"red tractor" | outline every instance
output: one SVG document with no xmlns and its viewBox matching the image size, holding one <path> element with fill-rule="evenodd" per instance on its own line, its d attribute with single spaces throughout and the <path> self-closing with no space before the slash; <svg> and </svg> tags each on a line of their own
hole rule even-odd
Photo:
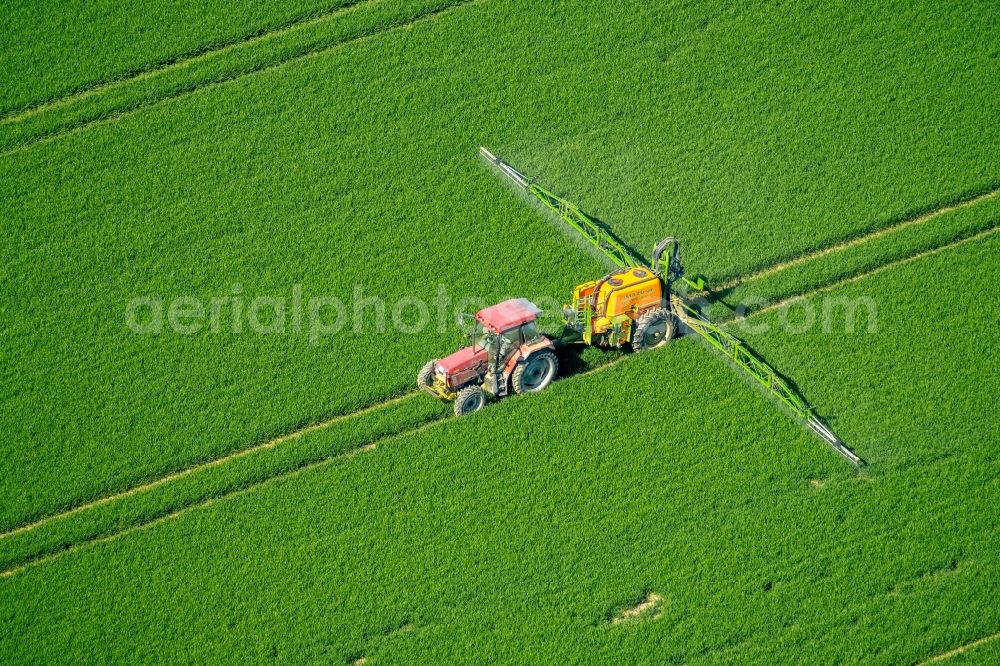
<svg viewBox="0 0 1000 666">
<path fill-rule="evenodd" d="M 537 330 L 536 320 L 542 311 L 525 298 L 508 300 L 480 311 L 475 316 L 474 328 L 469 337 L 471 344 L 444 358 L 428 362 L 419 372 L 417 382 L 419 388 L 441 399 L 454 400 L 454 412 L 459 416 L 477 411 L 485 405 L 487 394 L 496 398 L 504 397 L 512 393 L 528 393 L 541 391 L 549 385 L 557 375 L 558 364 L 553 341 Z"/>
</svg>

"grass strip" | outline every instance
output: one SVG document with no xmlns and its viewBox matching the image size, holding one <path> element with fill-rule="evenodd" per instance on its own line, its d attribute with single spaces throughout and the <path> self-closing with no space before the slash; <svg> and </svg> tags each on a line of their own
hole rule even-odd
<svg viewBox="0 0 1000 666">
<path fill-rule="evenodd" d="M 259 484 L 271 478 L 289 474 L 300 468 L 355 452 L 373 442 L 413 430 L 424 424 L 446 416 L 450 413 L 441 403 L 428 399 L 399 402 L 383 410 L 345 419 L 323 429 L 287 440 L 279 446 L 256 450 L 249 454 L 230 458 L 220 465 L 210 464 L 202 465 L 192 472 L 167 483 L 148 487 L 142 491 L 120 496 L 114 501 L 100 503 L 37 525 L 31 529 L 12 533 L 0 539 L 0 568 L 6 573 L 25 564 L 66 550 L 76 545 L 118 534 L 184 510 Z"/>
<path fill-rule="evenodd" d="M 265 33 L 251 40 L 246 40 L 103 86 L 89 94 L 82 94 L 38 111 L 0 124 L 0 156 L 82 129 L 98 122 L 110 120 L 170 99 L 175 99 L 208 86 L 224 83 L 298 59 L 426 20 L 449 9 L 466 4 L 473 0 L 372 0 L 354 4 L 308 21 L 294 23 L 284 29 Z"/>
<path fill-rule="evenodd" d="M 1000 224 L 1000 196 L 982 200 L 974 206 L 953 210 L 921 224 L 908 226 L 891 233 L 879 235 L 866 242 L 849 246 L 840 251 L 824 253 L 805 263 L 755 278 L 751 278 L 735 287 L 710 294 L 707 299 L 722 307 L 713 309 L 717 317 L 735 310 L 748 313 L 770 306 L 777 302 L 870 272 L 882 266 L 972 237 Z"/>
</svg>

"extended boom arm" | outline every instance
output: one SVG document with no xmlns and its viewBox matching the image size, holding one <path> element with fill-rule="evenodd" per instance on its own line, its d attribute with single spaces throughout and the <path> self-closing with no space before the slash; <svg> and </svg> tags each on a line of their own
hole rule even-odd
<svg viewBox="0 0 1000 666">
<path fill-rule="evenodd" d="M 802 397 L 768 364 L 756 355 L 739 339 L 707 319 L 678 294 L 670 294 L 672 311 L 688 329 L 699 335 L 757 383 L 772 394 L 809 428 L 837 452 L 856 466 L 864 466 L 864 461 L 846 446 L 813 412 Z M 537 198 L 557 214 L 621 269 L 641 265 L 625 247 L 572 203 L 553 194 L 484 148 L 480 148 L 481 155 L 517 185 Z M 702 285 L 684 278 L 679 256 L 679 244 L 675 238 L 669 236 L 657 245 L 653 253 L 653 269 L 669 285 L 679 278 L 689 285 L 700 289 Z M 666 270 L 661 274 L 660 256 L 673 243 Z"/>
<path fill-rule="evenodd" d="M 598 224 L 584 213 L 574 204 L 556 195 L 533 181 L 510 165 L 494 155 L 484 147 L 480 147 L 480 154 L 501 172 L 521 188 L 535 197 L 558 215 L 620 268 L 629 268 L 640 264 L 627 249 Z"/>
<path fill-rule="evenodd" d="M 779 376 L 775 369 L 750 351 L 741 340 L 705 318 L 681 297 L 674 295 L 672 299 L 673 310 L 681 321 L 691 330 L 699 335 L 764 388 L 774 395 L 812 430 L 838 453 L 857 466 L 864 466 L 864 461 L 846 446 L 814 413 L 801 396 Z"/>
</svg>

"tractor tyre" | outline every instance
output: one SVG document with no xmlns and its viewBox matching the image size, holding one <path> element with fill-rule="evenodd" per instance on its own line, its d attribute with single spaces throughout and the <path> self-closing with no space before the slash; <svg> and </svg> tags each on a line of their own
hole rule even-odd
<svg viewBox="0 0 1000 666">
<path fill-rule="evenodd" d="M 526 361 L 519 363 L 513 373 L 512 380 L 513 391 L 518 394 L 537 392 L 546 388 L 556 377 L 558 370 L 558 361 L 556 355 L 551 351 L 546 350 L 530 355 Z"/>
<path fill-rule="evenodd" d="M 486 401 L 485 394 L 480 386 L 474 385 L 463 388 L 459 391 L 456 398 L 454 406 L 454 411 L 456 416 L 461 416 L 479 411 L 484 406 Z"/>
<path fill-rule="evenodd" d="M 418 388 L 429 387 L 433 384 L 434 374 L 434 368 L 436 360 L 430 361 L 422 367 L 417 376 L 417 384 Z"/>
<path fill-rule="evenodd" d="M 632 337 L 632 349 L 637 352 L 662 346 L 668 343 L 674 335 L 674 316 L 664 308 L 656 308 L 645 313 L 639 318 L 635 326 Z"/>
</svg>

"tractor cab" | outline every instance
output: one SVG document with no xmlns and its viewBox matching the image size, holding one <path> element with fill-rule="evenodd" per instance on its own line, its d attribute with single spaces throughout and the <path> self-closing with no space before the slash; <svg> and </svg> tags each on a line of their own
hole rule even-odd
<svg viewBox="0 0 1000 666">
<path fill-rule="evenodd" d="M 558 368 L 553 341 L 538 331 L 536 321 L 542 310 L 526 299 L 511 299 L 479 311 L 474 318 L 475 324 L 467 345 L 449 356 L 428 363 L 419 373 L 417 383 L 421 389 L 442 399 L 455 400 L 455 413 L 459 415 L 479 410 L 485 403 L 486 394 L 498 398 L 514 393 L 535 392 L 547 387 L 555 377 Z"/>
<path fill-rule="evenodd" d="M 473 333 L 474 342 L 486 350 L 490 368 L 495 369 L 509 359 L 522 345 L 536 341 L 540 336 L 537 330 L 536 320 L 542 311 L 528 300 L 521 298 L 506 301 L 479 311 L 475 317 L 476 324 Z"/>
</svg>

